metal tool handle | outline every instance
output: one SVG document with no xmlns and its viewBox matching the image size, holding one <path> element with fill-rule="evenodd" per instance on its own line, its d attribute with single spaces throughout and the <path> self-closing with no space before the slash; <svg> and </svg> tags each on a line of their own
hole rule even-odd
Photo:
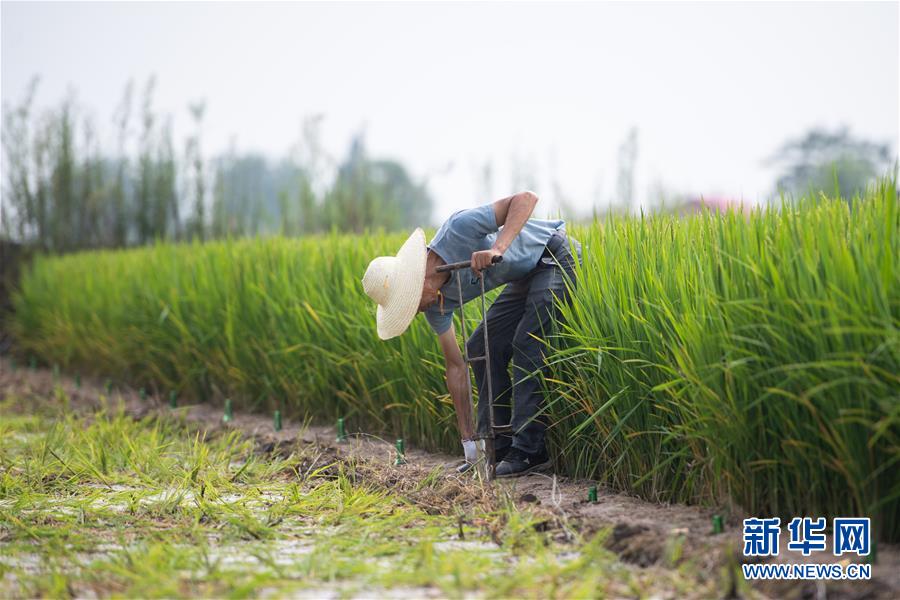
<svg viewBox="0 0 900 600">
<path fill-rule="evenodd" d="M 452 263 L 440 266 L 435 269 L 436 272 L 441 272 L 454 271 L 465 268 L 471 268 L 471 261 L 462 261 L 460 262 Z M 503 255 L 497 255 L 492 258 L 492 264 L 496 264 L 503 261 Z"/>
</svg>

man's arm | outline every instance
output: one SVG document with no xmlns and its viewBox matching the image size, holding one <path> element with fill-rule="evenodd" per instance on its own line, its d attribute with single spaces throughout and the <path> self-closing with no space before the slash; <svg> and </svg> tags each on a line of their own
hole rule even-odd
<svg viewBox="0 0 900 600">
<path fill-rule="evenodd" d="M 445 358 L 447 383 L 449 392 L 455 408 L 461 437 L 464 441 L 473 439 L 475 434 L 472 406 L 468 396 L 468 381 L 469 373 L 457 341 L 454 327 L 451 323 L 450 328 L 439 336 L 440 345 Z"/>
<path fill-rule="evenodd" d="M 519 233 L 530 217 L 538 201 L 537 195 L 530 191 L 525 191 L 497 201 L 493 205 L 494 213 L 497 226 L 502 228 L 491 249 L 473 253 L 471 260 L 473 264 L 473 270 L 479 272 L 490 264 L 494 256 L 502 255 Z"/>
</svg>

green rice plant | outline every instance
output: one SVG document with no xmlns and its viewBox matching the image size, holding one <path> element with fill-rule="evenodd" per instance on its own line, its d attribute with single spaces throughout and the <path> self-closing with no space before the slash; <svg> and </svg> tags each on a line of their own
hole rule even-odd
<svg viewBox="0 0 900 600">
<path fill-rule="evenodd" d="M 611 220 L 583 232 L 586 256 L 572 304 L 562 309 L 564 322 L 557 340 L 549 402 L 559 454 L 571 471 L 656 500 L 734 502 L 751 514 L 800 515 L 872 514 L 882 535 L 893 540 L 900 536 L 900 372 L 900 277 L 896 268 L 900 245 L 896 191 L 893 182 L 883 182 L 866 197 L 852 201 L 813 199 L 745 216 L 706 214 L 679 220 L 668 217 Z"/>
<path fill-rule="evenodd" d="M 366 426 L 400 432 L 418 439 L 434 439 L 434 446 L 450 443 L 453 418 L 440 371 L 433 367 L 440 362 L 432 336 L 421 318 L 404 337 L 380 343 L 371 322 L 374 307 L 361 292 L 360 277 L 372 256 L 395 251 L 403 241 L 403 236 L 370 236 L 362 238 L 333 235 L 296 240 L 272 239 L 185 245 L 166 245 L 118 253 L 87 253 L 54 259 L 40 259 L 24 286 L 17 324 L 22 344 L 59 356 L 68 369 L 79 363 L 94 374 L 105 373 L 151 387 L 181 389 L 186 397 L 205 399 L 216 393 L 240 399 L 244 408 L 275 410 L 277 397 L 284 400 L 285 410 L 327 418 L 344 417 Z M 81 290 L 49 303 L 53 288 L 61 277 L 77 284 Z"/>
<path fill-rule="evenodd" d="M 871 515 L 883 539 L 900 540 L 900 377 L 900 276 L 897 271 L 900 221 L 894 181 L 886 180 L 853 200 L 814 198 L 742 214 L 614 218 L 571 229 L 585 249 L 572 304 L 563 308 L 559 334 L 547 340 L 551 373 L 546 382 L 551 448 L 562 472 L 599 479 L 609 486 L 653 499 L 738 505 L 752 514 Z M 343 416 L 357 430 L 385 432 L 428 448 L 456 449 L 459 443 L 436 338 L 420 316 L 403 336 L 384 342 L 375 334 L 373 305 L 359 283 L 370 258 L 396 251 L 405 236 L 375 233 L 361 236 L 329 235 L 185 244 L 37 259 L 21 283 L 13 326 L 22 354 L 151 389 L 178 389 L 186 400 L 234 398 L 237 407 L 313 417 L 326 423 Z M 474 326 L 479 309 L 472 305 L 468 314 Z"/>
</svg>

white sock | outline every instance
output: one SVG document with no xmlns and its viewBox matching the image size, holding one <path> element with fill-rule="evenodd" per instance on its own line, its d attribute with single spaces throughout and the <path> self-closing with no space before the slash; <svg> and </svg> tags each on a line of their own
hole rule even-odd
<svg viewBox="0 0 900 600">
<path fill-rule="evenodd" d="M 471 463 L 475 463 L 477 456 L 476 445 L 474 440 L 462 440 L 463 447 L 466 461 Z"/>
</svg>

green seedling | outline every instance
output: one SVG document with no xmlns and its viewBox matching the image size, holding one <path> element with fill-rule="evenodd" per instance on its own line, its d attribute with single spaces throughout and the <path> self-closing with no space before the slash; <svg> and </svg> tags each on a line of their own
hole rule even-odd
<svg viewBox="0 0 900 600">
<path fill-rule="evenodd" d="M 282 416 L 280 410 L 274 410 L 274 421 L 273 425 L 276 432 L 282 431 Z"/>
<path fill-rule="evenodd" d="M 177 408 L 177 394 L 175 390 L 171 390 L 169 393 L 169 404 L 170 408 L 174 409 Z"/>
<path fill-rule="evenodd" d="M 147 400 L 146 399 L 146 392 L 145 388 L 141 387 L 139 390 L 139 397 L 141 401 Z"/>
<path fill-rule="evenodd" d="M 232 401 L 229 397 L 225 401 L 224 413 L 222 418 L 223 422 L 227 423 L 233 421 L 233 410 Z"/>
<path fill-rule="evenodd" d="M 112 382 L 110 379 L 106 379 L 105 382 L 104 388 L 107 394 L 111 393 L 112 387 Z"/>
<path fill-rule="evenodd" d="M 338 418 L 336 427 L 337 431 L 336 441 L 340 443 L 347 441 L 347 435 L 345 429 L 344 418 Z"/>
</svg>

